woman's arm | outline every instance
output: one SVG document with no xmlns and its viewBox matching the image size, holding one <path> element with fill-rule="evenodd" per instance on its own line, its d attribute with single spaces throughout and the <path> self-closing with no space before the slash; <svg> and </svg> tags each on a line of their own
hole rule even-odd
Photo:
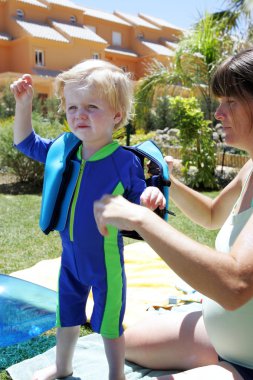
<svg viewBox="0 0 253 380">
<path fill-rule="evenodd" d="M 195 289 L 218 302 L 227 309 L 232 310 L 241 306 L 253 297 L 253 216 L 249 221 L 245 228 L 239 236 L 230 254 L 226 254 L 220 253 L 189 238 L 169 225 L 151 211 L 144 207 L 132 204 L 121 197 L 104 196 L 100 201 L 95 202 L 94 209 L 95 216 L 99 230 L 103 235 L 107 234 L 106 224 L 111 224 L 120 229 L 136 230 L 143 238 L 161 257 L 170 267 L 175 272 Z"/>
<path fill-rule="evenodd" d="M 240 171 L 237 175 L 219 194 L 214 200 L 188 187 L 182 183 L 171 174 L 171 183 L 170 194 L 171 198 L 180 210 L 194 222 L 208 229 L 216 229 L 221 227 L 227 218 L 241 191 L 243 183 L 252 165 L 251 159 Z M 167 156 L 167 162 L 171 168 L 170 162 Z"/>
</svg>

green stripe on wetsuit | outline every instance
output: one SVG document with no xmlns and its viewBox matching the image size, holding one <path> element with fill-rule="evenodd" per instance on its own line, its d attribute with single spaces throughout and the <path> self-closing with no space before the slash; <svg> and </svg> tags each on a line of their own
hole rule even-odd
<svg viewBox="0 0 253 380">
<path fill-rule="evenodd" d="M 70 241 L 74 241 L 74 228 L 75 210 L 78 197 L 83 174 L 85 167 L 86 160 L 82 159 L 82 153 L 83 145 L 81 144 L 77 152 L 77 158 L 81 161 L 81 165 L 77 183 L 72 202 L 70 216 L 69 232 L 70 236 Z M 108 156 L 113 153 L 117 148 L 118 150 L 119 145 L 117 141 L 114 141 L 102 148 L 98 151 L 93 154 L 87 161 L 95 161 L 100 160 Z"/>
<path fill-rule="evenodd" d="M 105 262 L 107 277 L 107 292 L 106 303 L 102 322 L 100 331 L 101 335 L 107 338 L 116 338 L 119 336 L 115 336 L 115 331 L 119 331 L 119 326 L 120 316 L 122 305 L 122 290 L 123 286 L 122 273 L 122 267 L 120 258 L 120 254 L 118 246 L 118 229 L 110 225 L 107 226 L 109 235 L 104 238 L 104 244 Z M 123 184 L 119 183 L 113 192 L 113 195 L 122 195 L 124 192 Z M 115 308 L 116 304 L 118 306 Z M 114 311 L 117 310 L 117 313 Z"/>
</svg>

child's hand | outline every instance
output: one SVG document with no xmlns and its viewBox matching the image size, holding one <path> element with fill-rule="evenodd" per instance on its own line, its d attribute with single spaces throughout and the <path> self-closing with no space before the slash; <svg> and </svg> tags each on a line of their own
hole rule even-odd
<svg viewBox="0 0 253 380">
<path fill-rule="evenodd" d="M 141 205 L 146 207 L 152 210 L 154 210 L 159 207 L 159 209 L 164 209 L 166 205 L 166 200 L 162 193 L 157 187 L 149 186 L 143 192 L 140 198 L 140 201 Z"/>
<path fill-rule="evenodd" d="M 32 104 L 33 94 L 32 79 L 30 75 L 26 74 L 22 76 L 22 77 L 15 81 L 10 85 L 10 89 L 13 94 L 15 98 L 16 102 L 24 106 Z"/>
</svg>

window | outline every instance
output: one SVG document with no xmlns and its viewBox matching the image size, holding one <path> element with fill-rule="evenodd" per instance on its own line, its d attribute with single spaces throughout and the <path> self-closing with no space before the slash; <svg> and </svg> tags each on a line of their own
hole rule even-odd
<svg viewBox="0 0 253 380">
<path fill-rule="evenodd" d="M 95 26 L 87 25 L 86 26 L 87 28 L 93 32 L 96 33 L 96 27 Z"/>
<path fill-rule="evenodd" d="M 41 100 L 42 103 L 45 102 L 48 97 L 48 95 L 44 93 L 38 93 L 37 97 Z"/>
<path fill-rule="evenodd" d="M 70 16 L 70 23 L 72 24 L 76 24 L 77 21 L 75 16 Z"/>
<path fill-rule="evenodd" d="M 117 32 L 112 32 L 112 45 L 117 46 L 121 46 L 122 44 L 122 37 L 121 33 Z"/>
<path fill-rule="evenodd" d="M 38 66 L 44 66 L 44 52 L 41 50 L 36 50 L 35 53 L 35 64 Z"/>
<path fill-rule="evenodd" d="M 20 9 L 17 9 L 16 14 L 18 19 L 24 19 L 24 11 Z"/>
<path fill-rule="evenodd" d="M 100 57 L 99 53 L 93 53 L 92 55 L 92 59 L 99 59 Z"/>
<path fill-rule="evenodd" d="M 141 32 L 140 31 L 137 35 L 137 36 L 139 39 L 143 39 L 144 38 L 144 34 Z"/>
</svg>

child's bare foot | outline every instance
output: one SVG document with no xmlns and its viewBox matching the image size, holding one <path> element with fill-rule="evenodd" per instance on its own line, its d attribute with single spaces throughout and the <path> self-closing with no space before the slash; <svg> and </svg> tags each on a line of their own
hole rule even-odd
<svg viewBox="0 0 253 380">
<path fill-rule="evenodd" d="M 69 372 L 65 374 L 63 373 L 57 373 L 57 370 L 56 365 L 52 365 L 41 370 L 36 371 L 33 376 L 32 380 L 48 380 L 63 379 L 67 377 L 72 375 L 73 374 Z"/>
</svg>

